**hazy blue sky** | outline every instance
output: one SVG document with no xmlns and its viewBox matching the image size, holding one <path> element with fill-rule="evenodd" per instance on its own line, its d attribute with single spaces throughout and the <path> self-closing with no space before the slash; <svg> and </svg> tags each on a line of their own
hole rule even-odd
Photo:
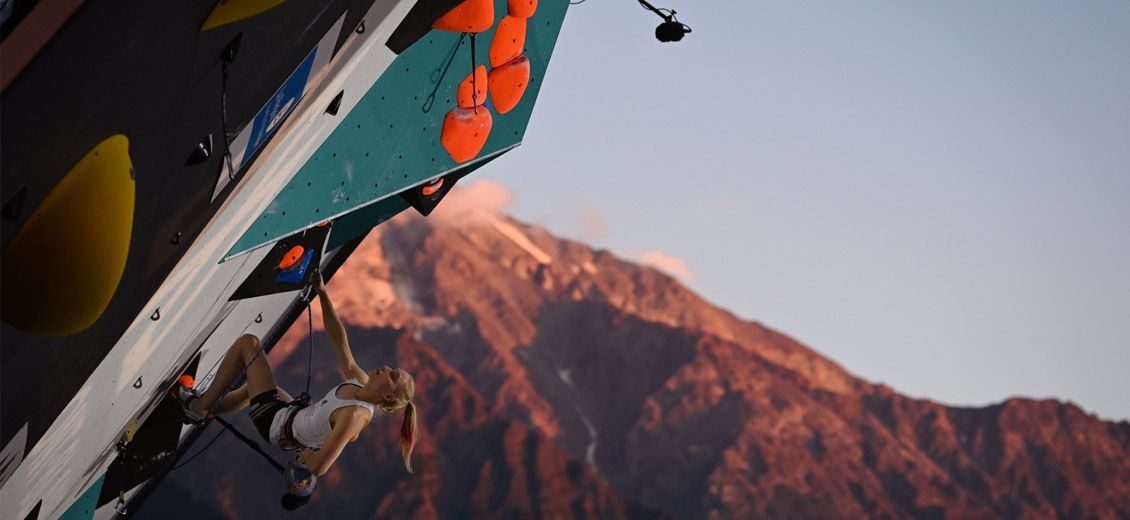
<svg viewBox="0 0 1130 520">
<path fill-rule="evenodd" d="M 590 0 L 571 8 L 523 146 L 474 176 L 508 185 L 516 196 L 509 209 L 518 217 L 636 259 L 654 250 L 684 261 L 688 285 L 718 305 L 792 335 L 867 379 L 887 383 L 900 391 L 953 404 L 984 404 L 1015 395 L 1067 398 L 1106 418 L 1130 418 L 1130 70 L 1130 1 L 771 2 L 658 0 L 655 5 L 674 8 L 695 31 L 680 44 L 658 44 L 651 33 L 659 20 L 632 0 Z"/>
</svg>

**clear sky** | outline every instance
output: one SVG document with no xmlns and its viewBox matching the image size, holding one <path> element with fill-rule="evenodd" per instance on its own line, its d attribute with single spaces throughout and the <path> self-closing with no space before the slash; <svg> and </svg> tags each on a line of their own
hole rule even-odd
<svg viewBox="0 0 1130 520">
<path fill-rule="evenodd" d="M 791 335 L 867 379 L 885 383 L 904 393 L 952 404 L 982 405 L 1016 395 L 1068 399 L 1105 418 L 1130 419 L 1130 52 L 1130 1 L 758 1 L 657 0 L 656 6 L 674 8 L 694 32 L 679 44 L 658 44 L 652 33 L 659 19 L 632 0 L 590 0 L 571 7 L 523 145 L 472 176 L 504 184 L 515 193 L 509 210 L 518 217 L 631 258 L 664 261 L 705 299 Z"/>
</svg>

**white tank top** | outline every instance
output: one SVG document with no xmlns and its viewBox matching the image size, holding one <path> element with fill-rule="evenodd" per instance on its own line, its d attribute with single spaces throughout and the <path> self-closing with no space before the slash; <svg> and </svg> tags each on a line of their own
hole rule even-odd
<svg viewBox="0 0 1130 520">
<path fill-rule="evenodd" d="M 338 389 L 347 384 L 363 387 L 361 383 L 354 379 L 349 379 L 344 382 L 330 389 L 326 396 L 297 412 L 292 425 L 292 431 L 296 441 L 307 447 L 318 448 L 323 447 L 331 432 L 330 415 L 338 409 L 350 406 L 358 406 L 366 409 L 375 416 L 373 404 L 358 400 L 343 399 L 336 396 Z M 286 419 L 289 413 L 277 413 L 273 419 L 271 428 L 272 440 L 285 438 Z"/>
</svg>

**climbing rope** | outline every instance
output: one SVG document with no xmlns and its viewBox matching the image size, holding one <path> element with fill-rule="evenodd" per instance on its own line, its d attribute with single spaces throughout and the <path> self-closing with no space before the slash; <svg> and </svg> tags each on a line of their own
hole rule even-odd
<svg viewBox="0 0 1130 520">
<path fill-rule="evenodd" d="M 224 157 L 228 170 L 229 180 L 234 180 L 235 172 L 233 168 L 230 147 L 229 135 L 227 129 L 226 99 L 227 85 L 230 73 L 229 69 L 230 65 L 234 60 L 234 56 L 229 56 L 226 52 L 221 61 L 222 76 L 221 93 L 221 128 L 224 145 Z"/>
<path fill-rule="evenodd" d="M 313 338 L 314 334 L 312 315 L 312 296 L 307 295 L 306 300 L 308 323 L 308 363 L 307 368 L 305 389 L 295 400 L 300 403 L 302 407 L 308 406 L 311 398 L 309 393 L 311 381 L 313 352 L 314 348 L 314 342 Z"/>
<path fill-rule="evenodd" d="M 216 421 L 259 454 L 276 469 L 281 473 L 285 471 L 285 468 L 262 449 L 257 442 L 238 431 L 231 423 L 220 417 L 215 417 Z"/>
<path fill-rule="evenodd" d="M 304 394 L 308 394 L 310 388 L 312 368 L 312 362 L 314 346 L 314 333 L 312 317 L 312 300 L 307 300 L 308 330 L 308 361 L 306 383 Z"/>
<path fill-rule="evenodd" d="M 425 101 L 421 108 L 425 113 L 429 112 L 434 103 L 436 96 L 441 84 L 454 60 L 462 44 L 468 33 L 461 33 L 459 40 L 448 54 L 444 61 L 444 65 L 433 70 L 430 79 L 434 84 L 433 89 Z"/>
<path fill-rule="evenodd" d="M 198 457 L 206 451 L 213 445 L 218 438 L 222 436 L 225 430 L 220 430 L 207 444 L 196 453 L 187 459 L 183 461 L 179 464 L 173 466 L 170 470 L 175 470 L 183 467 Z"/>
<path fill-rule="evenodd" d="M 479 104 L 477 100 L 477 82 L 476 65 L 477 61 L 476 56 L 476 39 L 477 33 L 470 33 L 471 53 L 471 69 L 472 91 L 472 95 L 474 107 L 474 113 L 477 114 L 477 108 Z"/>
</svg>

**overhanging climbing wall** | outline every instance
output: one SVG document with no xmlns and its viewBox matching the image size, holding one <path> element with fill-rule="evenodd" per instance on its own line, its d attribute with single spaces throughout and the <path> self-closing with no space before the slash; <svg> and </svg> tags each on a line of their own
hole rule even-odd
<svg viewBox="0 0 1130 520">
<path fill-rule="evenodd" d="M 394 196 L 398 192 L 457 169 L 497 155 L 521 143 L 568 5 L 566 1 L 542 1 L 526 24 L 524 55 L 529 61 L 529 80 L 524 93 L 510 111 L 500 114 L 489 97 L 477 101 L 492 114 L 493 124 L 486 142 L 474 158 L 460 164 L 451 157 L 440 142 L 445 117 L 457 104 L 457 88 L 472 72 L 471 37 L 461 33 L 432 31 L 403 52 L 330 136 L 226 255 L 230 258 L 290 234 Z M 494 26 L 475 37 L 475 65 L 490 65 L 492 44 L 497 29 L 508 12 L 508 0 L 494 0 Z M 376 220 L 387 217 L 390 211 L 369 211 Z M 392 214 L 404 208 L 400 203 L 387 203 Z"/>
</svg>

